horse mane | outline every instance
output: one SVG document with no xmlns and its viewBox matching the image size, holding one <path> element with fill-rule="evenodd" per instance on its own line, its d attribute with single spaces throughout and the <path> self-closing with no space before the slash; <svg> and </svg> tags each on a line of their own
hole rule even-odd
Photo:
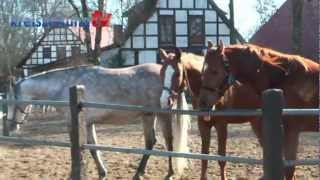
<svg viewBox="0 0 320 180">
<path fill-rule="evenodd" d="M 251 57 L 255 57 L 256 60 L 259 60 L 269 65 L 274 68 L 278 69 L 285 72 L 286 74 L 293 73 L 293 74 L 298 73 L 303 73 L 319 71 L 319 64 L 312 60 L 303 57 L 298 55 L 292 55 L 284 53 L 279 52 L 269 48 L 265 48 L 257 45 L 249 44 L 245 44 L 247 45 L 243 45 L 251 55 Z"/>
<path fill-rule="evenodd" d="M 181 55 L 181 62 L 187 69 L 193 67 L 195 67 L 201 71 L 203 65 L 204 59 L 204 57 L 203 56 L 192 53 L 183 52 Z"/>
</svg>

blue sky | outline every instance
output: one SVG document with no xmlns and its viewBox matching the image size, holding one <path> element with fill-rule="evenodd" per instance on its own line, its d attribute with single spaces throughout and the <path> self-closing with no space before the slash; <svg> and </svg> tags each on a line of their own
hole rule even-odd
<svg viewBox="0 0 320 180">
<path fill-rule="evenodd" d="M 246 39 L 250 38 L 250 35 L 252 35 L 254 31 L 257 27 L 259 23 L 259 16 L 255 9 L 257 2 L 257 0 L 234 0 L 235 22 L 235 27 L 237 28 L 241 35 L 243 35 Z M 107 6 L 108 11 L 112 11 L 115 9 L 120 7 L 120 1 L 118 0 L 107 0 L 108 3 Z M 226 12 L 229 12 L 229 6 L 228 8 L 229 0 L 214 0 L 218 6 Z M 278 8 L 286 1 L 284 0 L 273 0 Z"/>
</svg>

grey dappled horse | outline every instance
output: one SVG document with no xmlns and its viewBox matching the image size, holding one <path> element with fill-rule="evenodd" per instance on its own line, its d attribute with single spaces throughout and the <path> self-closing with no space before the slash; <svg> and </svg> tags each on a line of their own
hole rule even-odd
<svg viewBox="0 0 320 180">
<path fill-rule="evenodd" d="M 152 107 L 160 107 L 160 97 L 162 89 L 160 74 L 161 65 L 155 64 L 146 64 L 127 68 L 111 69 L 94 66 L 82 66 L 70 68 L 60 69 L 34 75 L 19 81 L 15 85 L 14 91 L 16 99 L 35 100 L 69 100 L 69 87 L 77 85 L 85 85 L 85 101 L 129 105 L 136 105 Z M 155 129 L 156 118 L 160 122 L 161 128 L 169 152 L 173 150 L 183 152 L 188 151 L 187 145 L 188 121 L 183 120 L 182 116 L 175 115 L 135 112 L 88 108 L 85 112 L 88 128 L 88 143 L 93 144 L 97 144 L 97 138 L 94 124 L 97 123 L 107 122 L 111 119 L 134 119 L 142 116 L 146 149 L 152 149 L 156 142 Z M 169 156 L 169 168 L 167 178 L 172 177 L 174 173 L 173 166 L 176 165 L 176 169 L 180 174 L 186 165 L 185 159 L 177 158 L 175 165 Z M 94 159 L 98 169 L 100 179 L 104 179 L 106 174 L 106 170 L 100 157 L 99 151 L 91 150 L 91 153 Z M 9 116 L 16 117 L 11 123 L 15 123 L 22 115 L 27 106 L 10 106 L 13 113 L 9 113 Z M 144 172 L 149 156 L 144 154 L 135 175 L 133 179 L 140 179 Z M 69 108 L 56 108 L 68 117 L 70 113 Z M 180 97 L 180 102 L 185 102 L 184 97 Z M 178 108 L 182 107 L 183 103 L 177 103 Z"/>
</svg>

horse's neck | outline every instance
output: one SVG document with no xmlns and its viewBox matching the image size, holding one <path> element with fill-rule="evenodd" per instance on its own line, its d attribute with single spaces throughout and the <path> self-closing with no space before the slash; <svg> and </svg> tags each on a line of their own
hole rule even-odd
<svg viewBox="0 0 320 180">
<path fill-rule="evenodd" d="M 239 48 L 229 47 L 231 48 L 225 48 L 224 53 L 229 63 L 230 69 L 231 72 L 235 79 L 241 82 L 242 83 L 249 83 L 253 80 L 254 81 L 256 80 L 251 78 L 255 78 L 255 73 L 259 72 L 259 68 L 263 65 L 262 60 L 261 62 L 257 60 L 251 58 L 251 55 L 244 52 L 239 52 L 244 50 Z M 239 54 L 243 54 L 244 55 L 239 55 Z"/>
<path fill-rule="evenodd" d="M 203 59 L 186 58 L 183 60 L 183 64 L 187 74 L 189 88 L 191 89 L 193 97 L 194 98 L 198 97 L 200 93 L 201 81 L 201 74 L 203 63 Z"/>
</svg>

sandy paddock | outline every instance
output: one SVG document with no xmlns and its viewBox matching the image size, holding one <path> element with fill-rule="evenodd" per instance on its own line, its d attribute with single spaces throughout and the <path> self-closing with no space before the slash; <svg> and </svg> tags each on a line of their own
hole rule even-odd
<svg viewBox="0 0 320 180">
<path fill-rule="evenodd" d="M 70 171 L 70 149 L 44 146 L 29 146 L 0 144 L 0 180 L 23 180 L 27 179 L 38 180 L 57 180 L 68 179 Z M 139 120 L 129 122 L 117 122 L 115 120 L 109 124 L 99 125 L 98 130 L 98 136 L 100 144 L 109 144 L 118 146 L 139 147 L 144 147 L 144 143 L 141 124 Z M 29 117 L 28 123 L 24 125 L 21 132 L 18 136 L 47 140 L 68 141 L 66 122 L 53 113 L 44 117 L 38 114 Z M 235 156 L 258 158 L 262 158 L 262 152 L 260 147 L 248 124 L 241 124 L 237 125 L 229 125 L 228 132 L 227 154 Z M 109 152 L 103 152 L 103 158 L 108 170 L 108 179 L 131 179 L 133 176 L 140 160 L 141 156 L 137 155 Z M 299 154 L 298 155 L 299 159 L 312 158 L 320 158 L 319 133 L 305 133 L 300 138 Z M 228 163 L 227 168 L 228 178 L 240 180 L 249 179 L 258 179 L 262 174 L 262 167 L 243 164 L 238 164 Z M 146 170 L 145 179 L 163 179 L 167 171 L 167 158 L 161 157 L 151 157 Z M 299 180 L 315 180 L 320 178 L 320 166 L 301 166 L 296 169 L 296 174 Z M 189 144 L 192 152 L 200 152 L 201 143 L 196 123 L 194 120 L 190 132 Z M 200 171 L 200 160 L 190 160 L 190 166 L 185 172 L 183 179 L 199 179 Z M 209 176 L 212 179 L 219 179 L 219 167 L 217 162 L 210 161 Z M 97 179 L 97 174 L 93 161 L 90 156 L 90 165 L 88 171 L 90 179 Z M 211 153 L 216 155 L 217 145 L 216 134 L 214 128 L 212 131 Z M 156 146 L 157 149 L 164 149 L 163 140 L 158 135 L 158 142 Z"/>
</svg>

